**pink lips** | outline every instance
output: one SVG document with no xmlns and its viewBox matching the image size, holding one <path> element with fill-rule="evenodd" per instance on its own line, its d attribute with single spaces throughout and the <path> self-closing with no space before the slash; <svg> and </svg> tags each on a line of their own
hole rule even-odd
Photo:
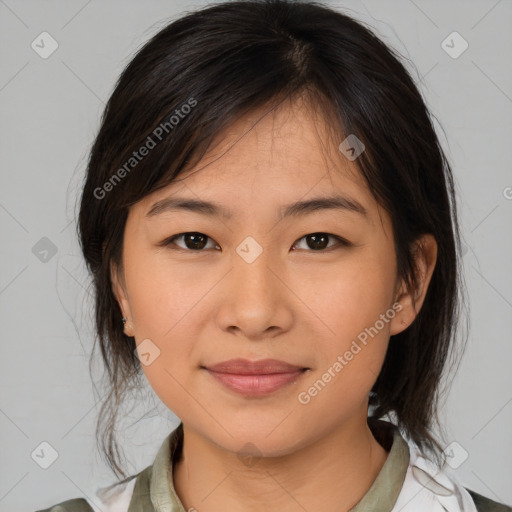
<svg viewBox="0 0 512 512">
<path fill-rule="evenodd" d="M 235 391 L 248 396 L 259 396 L 267 394 L 277 390 L 293 382 L 303 374 L 306 368 L 289 364 L 283 361 L 272 359 L 268 359 L 257 361 L 251 361 L 243 359 L 234 359 L 209 366 L 205 368 L 210 374 L 227 387 Z"/>
</svg>

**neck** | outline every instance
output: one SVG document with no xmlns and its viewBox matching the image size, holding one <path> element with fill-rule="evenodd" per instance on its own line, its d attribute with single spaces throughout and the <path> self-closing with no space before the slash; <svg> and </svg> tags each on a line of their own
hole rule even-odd
<svg viewBox="0 0 512 512">
<path fill-rule="evenodd" d="M 223 449 L 184 425 L 182 457 L 173 468 L 174 487 L 186 510 L 195 510 L 206 512 L 222 510 L 283 512 L 320 509 L 324 512 L 348 511 L 361 499 L 371 486 L 387 458 L 387 451 L 377 442 L 367 424 L 366 417 L 339 426 L 320 439 L 295 452 L 280 457 L 261 457 L 250 467 L 234 453 Z"/>
</svg>

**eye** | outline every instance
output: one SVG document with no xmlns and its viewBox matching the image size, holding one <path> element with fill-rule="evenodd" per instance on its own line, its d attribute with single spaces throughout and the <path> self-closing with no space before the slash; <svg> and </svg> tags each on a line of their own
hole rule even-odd
<svg viewBox="0 0 512 512">
<path fill-rule="evenodd" d="M 306 235 L 298 240 L 305 240 L 309 247 L 314 249 L 313 252 L 319 252 L 324 250 L 334 248 L 331 246 L 327 247 L 329 237 L 337 241 L 337 245 L 348 246 L 352 245 L 351 243 L 340 237 L 329 233 L 317 232 L 319 233 L 313 233 Z M 297 243 L 297 241 L 294 245 L 294 248 Z"/>
<path fill-rule="evenodd" d="M 210 237 L 202 233 L 196 232 L 188 232 L 174 235 L 160 243 L 159 245 L 164 246 L 178 245 L 174 243 L 174 241 L 180 239 L 184 240 L 185 247 L 179 246 L 178 247 L 185 250 L 189 250 L 197 252 L 202 252 L 201 250 L 207 245 L 205 241 L 209 239 L 213 241 Z M 217 244 L 214 247 L 220 248 Z"/>
<path fill-rule="evenodd" d="M 211 240 L 213 244 L 213 239 L 202 233 L 198 232 L 187 232 L 170 236 L 158 245 L 167 247 L 174 245 L 184 250 L 188 250 L 194 252 L 203 252 L 202 249 L 207 248 L 207 240 Z M 328 245 L 328 238 L 336 240 L 338 245 L 350 247 L 352 244 L 341 237 L 327 233 L 319 232 L 306 235 L 297 241 L 305 240 L 309 247 L 313 249 L 313 252 L 320 252 L 333 247 Z M 184 247 L 174 243 L 178 239 L 183 239 Z M 213 248 L 220 248 L 218 244 L 214 244 Z M 296 241 L 292 249 L 296 248 L 297 243 Z"/>
</svg>

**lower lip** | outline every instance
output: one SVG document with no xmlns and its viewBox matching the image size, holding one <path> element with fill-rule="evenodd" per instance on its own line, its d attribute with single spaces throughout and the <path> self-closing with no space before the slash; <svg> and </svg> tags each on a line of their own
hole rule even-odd
<svg viewBox="0 0 512 512">
<path fill-rule="evenodd" d="M 303 370 L 298 370 L 294 372 L 273 374 L 251 375 L 245 375 L 221 373 L 212 371 L 207 368 L 207 372 L 228 388 L 234 391 L 247 396 L 260 396 L 268 394 L 284 387 L 300 378 L 305 371 Z"/>
</svg>

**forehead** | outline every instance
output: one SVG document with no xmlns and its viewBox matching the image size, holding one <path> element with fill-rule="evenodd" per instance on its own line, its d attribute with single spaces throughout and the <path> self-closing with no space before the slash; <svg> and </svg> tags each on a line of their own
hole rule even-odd
<svg viewBox="0 0 512 512">
<path fill-rule="evenodd" d="M 303 195 L 316 185 L 349 189 L 365 196 L 366 184 L 355 163 L 348 160 L 338 148 L 344 137 L 340 129 L 331 125 L 323 118 L 321 112 L 300 97 L 282 103 L 275 108 L 261 107 L 236 120 L 214 137 L 205 155 L 191 166 L 184 168 L 176 182 L 157 192 L 151 199 L 180 188 L 180 182 L 196 186 L 203 190 L 225 189 L 227 194 L 251 185 L 255 193 L 259 186 L 270 193 L 269 187 L 286 187 L 292 193 Z"/>
<path fill-rule="evenodd" d="M 176 181 L 146 197 L 139 205 L 146 215 L 156 202 L 173 195 L 218 203 L 238 215 L 240 209 L 255 211 L 288 204 L 313 197 L 340 195 L 350 198 L 363 205 L 368 212 L 368 221 L 373 222 L 375 216 L 379 216 L 378 206 L 370 192 L 355 162 L 348 160 L 338 147 L 345 136 L 339 127 L 333 127 L 322 116 L 321 112 L 299 97 L 292 101 L 286 101 L 276 108 L 262 107 L 254 110 L 232 123 L 214 138 L 205 155 L 192 166 L 183 170 Z"/>
<path fill-rule="evenodd" d="M 321 110 L 314 105 L 306 96 L 302 95 L 292 99 L 288 99 L 274 107 L 262 106 L 235 120 L 215 136 L 203 158 L 192 167 L 183 169 L 180 177 L 186 177 L 204 168 L 205 180 L 215 174 L 207 172 L 207 167 L 226 169 L 226 173 L 232 171 L 238 175 L 240 170 L 256 170 L 259 175 L 271 174 L 274 178 L 299 176 L 303 178 L 305 174 L 315 177 L 326 174 L 333 168 L 346 179 L 354 181 L 364 188 L 364 182 L 356 164 L 348 160 L 338 148 L 345 136 L 341 127 L 324 118 Z"/>
</svg>

